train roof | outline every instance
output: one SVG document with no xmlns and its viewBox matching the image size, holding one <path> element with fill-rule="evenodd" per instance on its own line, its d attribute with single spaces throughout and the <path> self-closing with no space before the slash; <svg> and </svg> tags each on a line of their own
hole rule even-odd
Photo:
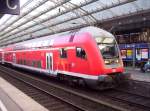
<svg viewBox="0 0 150 111">
<path fill-rule="evenodd" d="M 34 39 L 26 41 L 25 41 L 18 43 L 14 44 L 13 47 L 15 49 L 20 49 L 20 48 L 22 49 L 24 47 L 39 47 L 44 46 L 53 45 L 54 41 L 55 38 L 59 38 L 59 36 L 61 40 L 61 37 L 66 36 L 72 35 L 73 34 L 88 33 L 92 35 L 94 37 L 114 37 L 112 34 L 100 28 L 99 28 L 92 26 L 87 26 L 89 27 L 80 28 L 82 29 L 75 30 L 68 32 L 61 33 L 48 36 Z M 9 45 L 8 47 L 10 47 Z"/>
<path fill-rule="evenodd" d="M 87 26 L 89 27 L 81 28 L 79 31 L 79 33 L 83 33 L 86 32 L 90 33 L 93 37 L 114 37 L 111 33 L 100 28 L 92 26 Z"/>
</svg>

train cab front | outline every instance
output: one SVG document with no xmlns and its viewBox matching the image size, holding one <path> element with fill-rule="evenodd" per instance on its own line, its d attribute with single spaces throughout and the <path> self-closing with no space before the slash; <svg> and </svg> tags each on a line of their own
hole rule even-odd
<svg viewBox="0 0 150 111">
<path fill-rule="evenodd" d="M 124 83 L 126 83 L 126 80 L 130 78 L 130 74 L 128 73 L 118 72 L 114 72 L 116 73 L 108 73 L 99 75 L 97 83 L 98 87 L 98 89 L 107 89 L 116 87 Z M 113 68 L 112 70 L 114 70 Z"/>
<path fill-rule="evenodd" d="M 101 38 L 95 38 L 98 40 L 96 40 L 99 50 L 100 53 L 102 58 L 103 65 L 101 69 L 100 75 L 98 77 L 98 85 L 103 88 L 105 89 L 106 88 L 107 90 L 107 86 L 109 89 L 109 87 L 113 87 L 125 81 L 125 80 L 130 78 L 130 74 L 126 73 L 124 73 L 124 69 L 122 60 L 121 58 L 119 49 L 116 40 L 115 42 L 115 38 L 111 37 L 105 37 Z"/>
</svg>

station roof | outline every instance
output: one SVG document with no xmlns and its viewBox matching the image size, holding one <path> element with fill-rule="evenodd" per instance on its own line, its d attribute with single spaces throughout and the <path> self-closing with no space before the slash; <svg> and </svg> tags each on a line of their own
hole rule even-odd
<svg viewBox="0 0 150 111">
<path fill-rule="evenodd" d="M 0 20 L 0 46 L 4 46 L 10 44 L 35 38 L 54 34 L 63 32 L 68 31 L 79 28 L 92 25 L 99 26 L 98 24 L 100 24 L 108 20 L 113 18 L 125 16 L 140 12 L 147 11 L 147 9 L 150 13 L 150 0 L 96 0 L 20 0 L 21 4 L 19 5 L 21 6 L 20 15 L 4 15 Z M 142 19 L 146 19 L 148 18 L 144 18 Z"/>
</svg>

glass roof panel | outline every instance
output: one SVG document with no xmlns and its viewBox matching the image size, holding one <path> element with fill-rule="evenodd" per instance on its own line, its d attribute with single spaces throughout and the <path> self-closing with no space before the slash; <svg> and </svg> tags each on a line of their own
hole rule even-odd
<svg viewBox="0 0 150 111">
<path fill-rule="evenodd" d="M 74 4 L 79 5 L 82 3 L 86 2 L 86 0 L 71 0 L 70 2 Z"/>
<path fill-rule="evenodd" d="M 44 11 L 45 10 L 46 10 L 50 7 L 44 4 L 42 5 L 36 9 L 32 12 L 29 14 L 34 15 L 31 13 L 36 13 L 36 15 Z"/>
<path fill-rule="evenodd" d="M 5 41 L 7 37 L 9 39 L 7 40 L 17 37 L 21 39 L 29 38 L 28 34 L 29 36 L 32 32 L 35 35 L 39 35 L 37 34 L 44 35 L 45 33 L 58 32 L 60 31 L 58 30 L 63 30 L 75 27 L 80 26 L 87 24 L 96 23 L 101 20 L 110 18 L 118 16 L 125 15 L 132 13 L 134 13 L 140 10 L 149 10 L 150 8 L 150 0 L 140 0 L 136 0 L 133 2 L 131 2 L 127 0 L 98 0 L 94 2 L 91 1 L 93 0 L 70 0 L 68 3 L 67 0 L 22 0 L 21 3 L 21 14 L 19 15 L 4 15 L 0 20 L 0 38 L 3 38 Z M 130 2 L 123 5 L 117 6 L 114 8 L 107 8 L 123 2 L 128 2 L 126 1 Z M 51 7 L 55 6 L 62 2 L 66 2 L 64 4 L 55 8 L 51 10 L 50 11 Z M 84 6 L 80 8 L 75 8 L 83 3 L 85 3 Z M 46 13 L 41 15 L 40 14 L 44 12 Z M 88 2 L 90 2 L 90 4 L 86 5 Z M 36 15 L 36 18 L 32 19 L 31 18 L 35 17 Z M 104 8 L 106 9 L 104 10 L 100 10 Z M 25 13 L 28 14 L 24 16 Z M 73 8 L 76 9 L 72 10 Z M 87 15 L 85 16 L 82 15 Z M 52 19 L 50 18 L 53 17 Z"/>
</svg>

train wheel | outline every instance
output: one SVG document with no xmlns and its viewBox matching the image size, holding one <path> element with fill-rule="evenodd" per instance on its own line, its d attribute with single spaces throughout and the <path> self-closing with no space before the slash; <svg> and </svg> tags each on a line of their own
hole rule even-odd
<svg viewBox="0 0 150 111">
<path fill-rule="evenodd" d="M 76 85 L 76 84 L 73 78 L 68 78 L 68 83 L 71 87 L 75 87 Z"/>
<path fill-rule="evenodd" d="M 57 78 L 59 79 L 57 80 L 64 81 L 64 76 L 62 74 L 58 74 Z"/>
<path fill-rule="evenodd" d="M 86 85 L 86 83 L 84 79 L 78 79 L 78 85 L 82 87 L 85 87 Z"/>
</svg>

